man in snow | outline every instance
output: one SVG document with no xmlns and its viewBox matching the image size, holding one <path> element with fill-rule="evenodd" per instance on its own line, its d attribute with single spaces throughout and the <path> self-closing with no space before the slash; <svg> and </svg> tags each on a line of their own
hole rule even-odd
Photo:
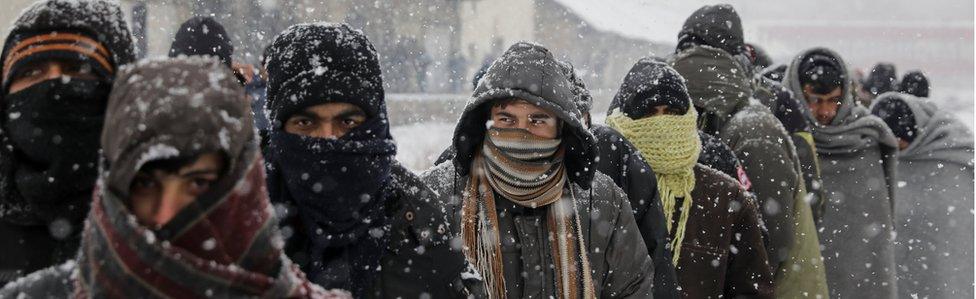
<svg viewBox="0 0 976 299">
<path fill-rule="evenodd" d="M 654 263 L 654 298 L 678 298 L 677 283 L 674 266 L 671 262 L 671 250 L 667 247 L 668 233 L 666 229 L 665 219 L 657 189 L 657 181 L 653 171 L 630 142 L 616 131 L 604 125 L 591 123 L 590 110 L 592 106 L 592 98 L 583 81 L 576 73 L 572 64 L 568 62 L 560 62 L 561 68 L 572 84 L 573 93 L 577 107 L 583 114 L 584 122 L 596 139 L 599 152 L 597 163 L 597 171 L 606 175 L 625 192 L 634 211 L 634 216 L 648 251 Z"/>
<path fill-rule="evenodd" d="M 562 298 L 647 298 L 652 296 L 653 262 L 649 256 L 625 194 L 606 176 L 596 172 L 595 159 L 598 153 L 591 133 L 586 129 L 574 100 L 571 84 L 548 49 L 536 44 L 520 42 L 513 45 L 487 70 L 461 116 L 455 130 L 452 146 L 457 153 L 451 161 L 440 164 L 422 174 L 423 179 L 440 194 L 439 201 L 460 229 L 461 245 L 467 257 L 479 270 L 487 285 L 488 294 L 493 298 L 557 297 Z"/>
<path fill-rule="evenodd" d="M 779 82 L 759 74 L 760 68 L 755 67 L 756 72 L 752 74 L 753 96 L 769 109 L 780 122 L 789 135 L 795 147 L 807 195 L 806 201 L 809 202 L 815 223 L 819 223 L 825 206 L 824 201 L 826 190 L 823 189 L 819 163 L 816 152 L 816 148 L 812 138 L 810 126 L 806 121 L 800 108 L 801 103 L 797 99 L 794 94 L 787 89 Z M 757 46 L 746 44 L 756 53 L 751 55 L 754 64 L 769 64 L 768 57 Z"/>
<path fill-rule="evenodd" d="M 773 277 L 768 265 L 756 203 L 734 179 L 714 169 L 697 163 L 702 147 L 696 125 L 697 113 L 692 107 L 683 79 L 676 71 L 662 63 L 645 58 L 639 61 L 629 72 L 610 106 L 610 114 L 607 119 L 608 125 L 630 140 L 644 158 L 656 171 L 657 185 L 667 218 L 667 227 L 674 252 L 671 260 L 676 267 L 682 298 L 773 298 Z"/>
<path fill-rule="evenodd" d="M 687 80 L 687 87 L 693 103 L 700 113 L 699 128 L 722 139 L 735 152 L 751 182 L 769 235 L 766 249 L 776 280 L 776 294 L 787 298 L 809 294 L 826 296 L 826 284 L 811 210 L 805 199 L 807 193 L 795 148 L 787 131 L 770 110 L 759 102 L 750 100 L 754 91 L 749 60 L 744 53 L 743 32 L 740 18 L 731 5 L 703 6 L 688 18 L 680 31 L 676 54 L 670 60 L 671 65 Z"/>
<path fill-rule="evenodd" d="M 111 94 L 106 114 L 106 124 L 101 142 L 104 158 L 77 261 L 72 261 L 37 272 L 6 286 L 0 293 L 0 297 L 59 298 L 138 298 L 161 297 L 182 298 L 207 297 L 319 298 L 334 295 L 307 281 L 297 267 L 281 254 L 275 216 L 265 193 L 263 170 L 248 104 L 243 91 L 230 72 L 215 59 L 195 57 L 172 60 L 144 61 L 123 69 Z"/>
<path fill-rule="evenodd" d="M 38 269 L 63 262 L 76 255 L 84 217 L 87 212 L 97 173 L 98 144 L 109 92 L 118 67 L 135 60 L 130 32 L 117 2 L 101 0 L 50 0 L 36 3 L 26 9 L 14 23 L 3 47 L 2 60 L 2 115 L 0 119 L 0 230 L 4 252 L 0 262 L 0 284 Z"/>
<path fill-rule="evenodd" d="M 928 100 L 901 93 L 886 93 L 878 97 L 871 108 L 871 112 L 886 122 L 899 140 L 898 168 L 897 172 L 898 196 L 895 205 L 895 221 L 897 236 L 895 259 L 898 263 L 898 297 L 903 298 L 973 298 L 973 239 L 973 202 L 974 198 L 973 135 L 969 128 L 947 111 L 941 110 Z"/>
<path fill-rule="evenodd" d="M 434 193 L 415 176 L 394 160 L 396 147 L 390 134 L 381 73 L 377 54 L 364 34 L 343 24 L 316 23 L 294 25 L 277 36 L 267 52 L 266 67 L 269 75 L 267 109 L 272 126 L 267 152 L 268 188 L 271 199 L 283 213 L 287 252 L 309 275 L 312 281 L 326 287 L 350 290 L 357 297 L 418 297 L 425 294 L 435 298 L 464 297 L 466 290 L 460 274 L 468 270 L 463 254 L 450 246 L 451 236 L 446 216 L 439 207 L 432 206 Z"/>
<path fill-rule="evenodd" d="M 867 109 L 856 104 L 853 98 L 851 79 L 845 63 L 835 52 L 821 47 L 802 52 L 791 63 L 784 79 L 784 85 L 797 95 L 802 95 L 807 105 L 802 106 L 804 114 L 813 131 L 813 137 L 821 163 L 822 177 L 827 194 L 826 206 L 819 232 L 824 245 L 823 252 L 831 298 L 862 297 L 867 294 L 871 298 L 892 298 L 896 297 L 895 264 L 892 245 L 893 231 L 893 204 L 895 200 L 894 176 L 896 167 L 897 140 L 882 120 L 870 114 Z"/>
</svg>

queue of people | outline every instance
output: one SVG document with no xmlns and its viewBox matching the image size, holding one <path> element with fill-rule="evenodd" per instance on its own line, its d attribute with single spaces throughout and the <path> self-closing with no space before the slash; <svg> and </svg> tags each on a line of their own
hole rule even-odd
<svg viewBox="0 0 976 299">
<path fill-rule="evenodd" d="M 696 10 L 683 24 L 672 56 L 642 58 L 623 76 L 603 124 L 591 120 L 592 95 L 572 64 L 541 44 L 517 41 L 480 73 L 445 151 L 432 168 L 416 174 L 395 161 L 398 147 L 391 132 L 379 56 L 366 34 L 343 23 L 296 23 L 273 38 L 256 70 L 232 61 L 233 47 L 226 32 L 212 17 L 193 17 L 179 28 L 168 57 L 135 60 L 131 35 L 118 4 L 108 0 L 42 0 L 21 13 L 4 43 L 0 103 L 0 237 L 7 251 L 0 259 L 0 298 L 270 297 L 275 298 L 938 298 L 972 296 L 973 142 L 971 130 L 929 99 L 929 78 L 915 70 L 896 81 L 894 65 L 879 65 L 867 80 L 858 80 L 839 54 L 827 48 L 805 49 L 786 65 L 776 65 L 756 44 L 746 44 L 739 15 L 730 4 L 708 5 Z"/>
</svg>

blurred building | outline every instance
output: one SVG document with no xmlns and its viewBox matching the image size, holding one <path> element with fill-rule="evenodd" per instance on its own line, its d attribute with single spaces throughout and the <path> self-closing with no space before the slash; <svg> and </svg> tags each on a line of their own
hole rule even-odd
<svg viewBox="0 0 976 299">
<path fill-rule="evenodd" d="M 225 26 L 235 44 L 235 60 L 257 64 L 264 48 L 276 34 L 292 24 L 317 21 L 344 22 L 365 32 L 379 52 L 388 91 L 394 93 L 465 93 L 470 91 L 472 75 L 484 64 L 489 63 L 511 44 L 520 40 L 536 41 L 549 47 L 558 58 L 571 61 L 594 88 L 615 88 L 631 65 L 640 57 L 651 54 L 656 48 L 649 42 L 595 29 L 557 0 L 401 0 L 393 1 L 318 0 L 119 0 L 125 8 L 142 54 L 151 56 L 166 55 L 176 30 L 183 21 L 195 15 L 212 15 Z M 35 0 L 3 0 L 7 5 L 18 9 L 0 11 L 0 19 L 14 20 L 20 10 Z"/>
</svg>

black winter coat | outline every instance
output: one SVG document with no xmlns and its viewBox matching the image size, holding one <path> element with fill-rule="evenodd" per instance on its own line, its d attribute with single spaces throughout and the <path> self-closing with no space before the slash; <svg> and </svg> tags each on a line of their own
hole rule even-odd
<svg viewBox="0 0 976 299">
<path fill-rule="evenodd" d="M 461 276 L 462 272 L 468 271 L 468 264 L 459 250 L 451 249 L 450 228 L 444 213 L 438 210 L 432 205 L 435 194 L 414 174 L 399 164 L 394 164 L 391 170 L 391 180 L 387 194 L 386 205 L 387 216 L 391 223 L 391 227 L 388 233 L 392 234 L 385 254 L 381 261 L 381 273 L 375 284 L 371 298 L 418 298 L 427 293 L 432 298 L 465 298 L 470 293 L 480 294 L 484 289 L 479 280 L 462 280 Z M 294 230 L 290 237 L 286 236 L 286 253 L 299 264 L 309 255 L 304 251 L 309 240 L 302 228 L 297 215 L 290 215 L 281 222 Z"/>
<path fill-rule="evenodd" d="M 667 247 L 668 239 L 663 211 L 658 193 L 656 176 L 652 169 L 643 159 L 637 149 L 618 132 L 609 127 L 602 125 L 593 125 L 590 130 L 596 138 L 599 149 L 597 171 L 610 177 L 626 194 L 633 208 L 634 216 L 649 254 L 653 260 L 655 272 L 654 281 L 654 298 L 678 298 L 677 283 L 674 266 L 671 261 L 671 250 Z"/>
</svg>

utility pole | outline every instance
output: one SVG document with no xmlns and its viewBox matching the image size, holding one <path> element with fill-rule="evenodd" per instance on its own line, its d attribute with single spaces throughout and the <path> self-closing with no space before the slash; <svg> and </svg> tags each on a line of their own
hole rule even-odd
<svg viewBox="0 0 976 299">
<path fill-rule="evenodd" d="M 131 19 L 132 29 L 132 33 L 135 38 L 136 56 L 141 59 L 146 57 L 148 51 L 147 28 L 147 21 L 148 9 L 145 0 L 135 1 L 132 7 Z"/>
</svg>

